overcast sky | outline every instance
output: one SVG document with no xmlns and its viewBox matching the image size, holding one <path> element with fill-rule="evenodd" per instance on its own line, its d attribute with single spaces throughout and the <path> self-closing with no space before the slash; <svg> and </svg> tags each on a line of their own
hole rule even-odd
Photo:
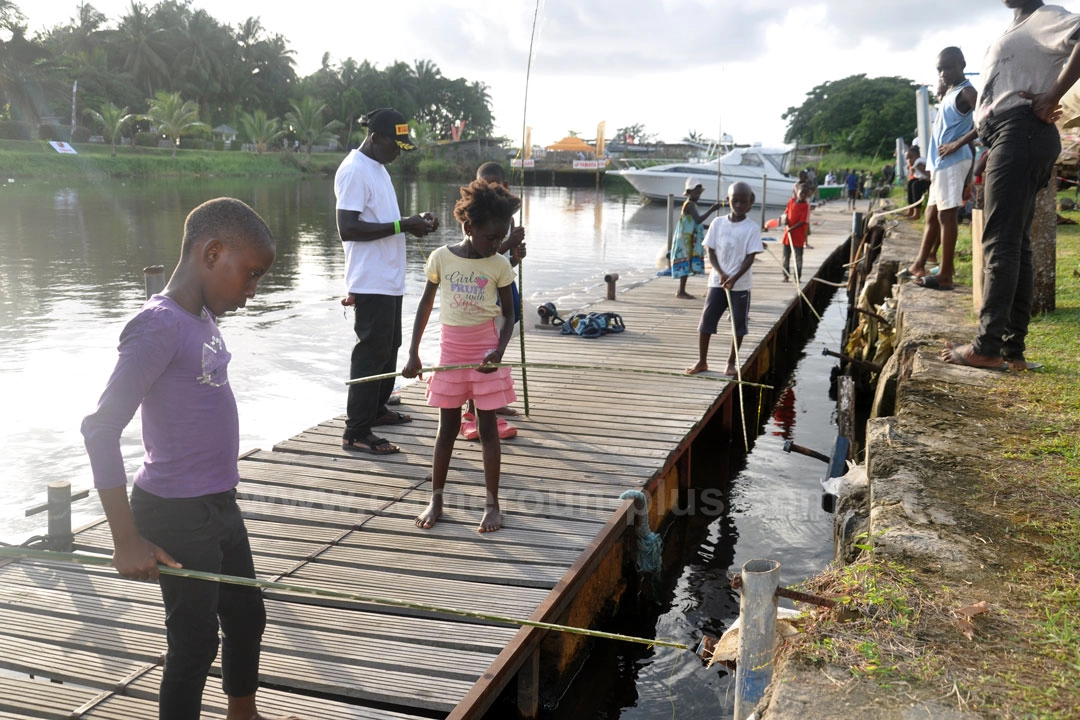
<svg viewBox="0 0 1080 720">
<path fill-rule="evenodd" d="M 779 143 L 787 126 L 780 115 L 803 102 L 806 92 L 820 83 L 862 72 L 871 77 L 894 75 L 936 85 L 935 58 L 942 47 L 958 44 L 967 57 L 969 72 L 978 72 L 986 45 L 1006 28 L 1013 13 L 997 0 L 910 0 L 903 2 L 872 0 L 747 0 L 540 0 L 526 117 L 534 143 L 548 144 L 573 131 L 592 139 L 599 121 L 606 120 L 609 139 L 616 128 L 639 123 L 663 140 L 677 141 L 692 130 L 715 138 L 720 128 L 739 142 Z M 395 61 L 433 60 L 447 77 L 478 80 L 489 85 L 498 134 L 521 138 L 529 41 L 536 5 L 533 0 L 428 0 L 418 3 L 234 0 L 225 3 L 193 0 L 192 7 L 205 9 L 221 22 L 237 25 L 250 16 L 259 17 L 265 29 L 288 38 L 300 76 L 315 71 L 327 51 L 335 64 L 350 56 L 383 67 Z M 65 23 L 77 13 L 74 0 L 14 0 L 34 31 Z M 95 0 L 90 2 L 114 24 L 129 6 L 129 0 Z M 1079 1 L 1061 3 L 1071 10 L 1080 11 Z"/>
</svg>

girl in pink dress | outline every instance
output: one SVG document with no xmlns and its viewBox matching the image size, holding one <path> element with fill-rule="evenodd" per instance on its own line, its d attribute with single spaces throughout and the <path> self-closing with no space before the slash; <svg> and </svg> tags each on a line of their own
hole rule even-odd
<svg viewBox="0 0 1080 720">
<path fill-rule="evenodd" d="M 513 331 L 514 307 L 510 287 L 515 277 L 509 261 L 497 252 L 521 201 L 502 186 L 476 181 L 461 189 L 461 198 L 455 206 L 455 218 L 462 224 L 464 239 L 459 243 L 438 248 L 429 257 L 425 268 L 427 282 L 417 310 L 408 360 L 401 374 L 406 378 L 416 377 L 420 371 L 419 345 L 438 291 L 440 299 L 440 366 L 468 364 L 483 365 L 500 363 Z M 486 493 L 485 510 L 477 531 L 490 533 L 502 527 L 502 514 L 498 499 L 501 458 L 501 448 L 495 411 L 516 400 L 510 368 L 482 367 L 436 372 L 428 378 L 427 395 L 430 406 L 440 408 L 440 420 L 433 454 L 431 502 L 415 520 L 417 527 L 432 528 L 443 512 L 443 493 L 454 445 L 461 424 L 463 404 L 472 398 L 476 408 L 482 452 Z"/>
</svg>

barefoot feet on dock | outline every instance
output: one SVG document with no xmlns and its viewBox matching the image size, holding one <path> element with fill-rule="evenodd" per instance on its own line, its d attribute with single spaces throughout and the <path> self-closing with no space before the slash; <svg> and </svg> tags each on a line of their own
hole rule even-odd
<svg viewBox="0 0 1080 720">
<path fill-rule="evenodd" d="M 443 509 L 442 498 L 435 495 L 421 514 L 417 516 L 414 522 L 417 527 L 424 529 L 429 529 L 433 527 L 441 516 Z"/>
<path fill-rule="evenodd" d="M 478 532 L 483 533 L 493 532 L 499 530 L 502 526 L 503 516 L 499 505 L 497 503 L 487 505 L 483 516 L 477 529 Z"/>
<path fill-rule="evenodd" d="M 686 373 L 692 375 L 707 371 L 708 369 L 707 363 L 699 361 L 694 365 L 686 369 Z"/>
</svg>

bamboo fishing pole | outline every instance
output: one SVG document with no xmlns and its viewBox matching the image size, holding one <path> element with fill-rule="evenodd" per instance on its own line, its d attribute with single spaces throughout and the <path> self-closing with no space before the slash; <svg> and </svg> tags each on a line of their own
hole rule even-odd
<svg viewBox="0 0 1080 720">
<path fill-rule="evenodd" d="M 699 374 L 692 375 L 682 372 L 634 368 L 612 367 L 596 365 L 528 362 L 503 362 L 501 363 L 448 365 L 421 368 L 417 371 L 418 375 L 445 371 L 503 367 L 523 369 L 527 366 L 537 369 L 564 370 L 599 370 L 656 376 L 687 378 L 696 378 L 749 386 L 772 390 L 774 386 L 735 379 L 725 376 L 718 376 Z M 355 385 L 395 378 L 401 375 L 400 371 L 385 373 L 346 380 L 345 385 Z"/>
<path fill-rule="evenodd" d="M 667 640 L 638 637 L 488 613 L 484 613 L 409 601 L 367 595 L 359 593 L 200 571 L 158 565 L 159 574 L 269 590 L 369 603 L 379 605 L 425 611 L 438 614 L 465 617 L 520 626 L 524 626 L 652 646 L 659 646 L 690 650 L 688 645 Z M 100 567 L 115 567 L 110 556 L 62 552 L 10 546 L 0 547 L 0 558 L 33 560 Z"/>
<path fill-rule="evenodd" d="M 519 225 L 523 225 L 524 194 L 525 182 L 525 163 L 527 136 L 527 117 L 528 95 L 533 57 L 536 28 L 540 6 L 540 0 L 536 0 L 530 38 L 529 52 L 527 63 L 523 107 L 521 188 L 519 194 L 521 201 L 519 208 Z M 519 321 L 519 349 L 521 361 L 521 366 L 524 412 L 527 419 L 530 415 L 530 406 L 526 362 L 525 326 L 523 268 L 523 259 L 519 259 L 518 263 Z"/>
<path fill-rule="evenodd" d="M 727 287 L 722 285 L 727 299 L 729 319 L 731 324 L 733 348 L 735 359 L 736 377 L 737 377 L 740 408 L 740 423 L 744 440 L 744 448 L 749 454 L 749 447 L 748 436 L 746 426 L 746 418 L 744 396 L 742 387 L 741 362 L 739 355 L 739 346 L 731 292 Z"/>
</svg>

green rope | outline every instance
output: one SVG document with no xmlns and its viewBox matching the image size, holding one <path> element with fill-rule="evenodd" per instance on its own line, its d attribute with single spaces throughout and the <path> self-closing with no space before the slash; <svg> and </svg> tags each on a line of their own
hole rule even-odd
<svg viewBox="0 0 1080 720">
<path fill-rule="evenodd" d="M 492 614 L 463 610 L 401 600 L 383 598 L 350 592 L 325 589 L 293 584 L 255 579 L 158 565 L 159 574 L 249 587 L 369 603 L 394 607 L 422 610 L 439 614 L 466 617 L 514 625 L 525 626 L 653 646 L 659 646 L 690 650 L 688 645 L 671 641 L 631 636 Z M 14 547 L 0 547 L 0 558 L 37 560 L 103 567 L 114 567 L 110 556 L 71 553 Z"/>
<path fill-rule="evenodd" d="M 418 374 L 431 373 L 454 370 L 488 368 L 528 368 L 562 370 L 603 370 L 626 373 L 685 378 L 694 378 L 738 384 L 772 390 L 773 386 L 734 379 L 725 376 L 691 375 L 681 372 L 632 368 L 611 367 L 598 365 L 584 365 L 553 363 L 521 362 L 504 362 L 489 364 L 466 364 L 428 367 L 419 369 Z M 390 372 L 346 380 L 345 385 L 354 385 L 394 378 L 400 376 L 401 372 Z"/>
</svg>

